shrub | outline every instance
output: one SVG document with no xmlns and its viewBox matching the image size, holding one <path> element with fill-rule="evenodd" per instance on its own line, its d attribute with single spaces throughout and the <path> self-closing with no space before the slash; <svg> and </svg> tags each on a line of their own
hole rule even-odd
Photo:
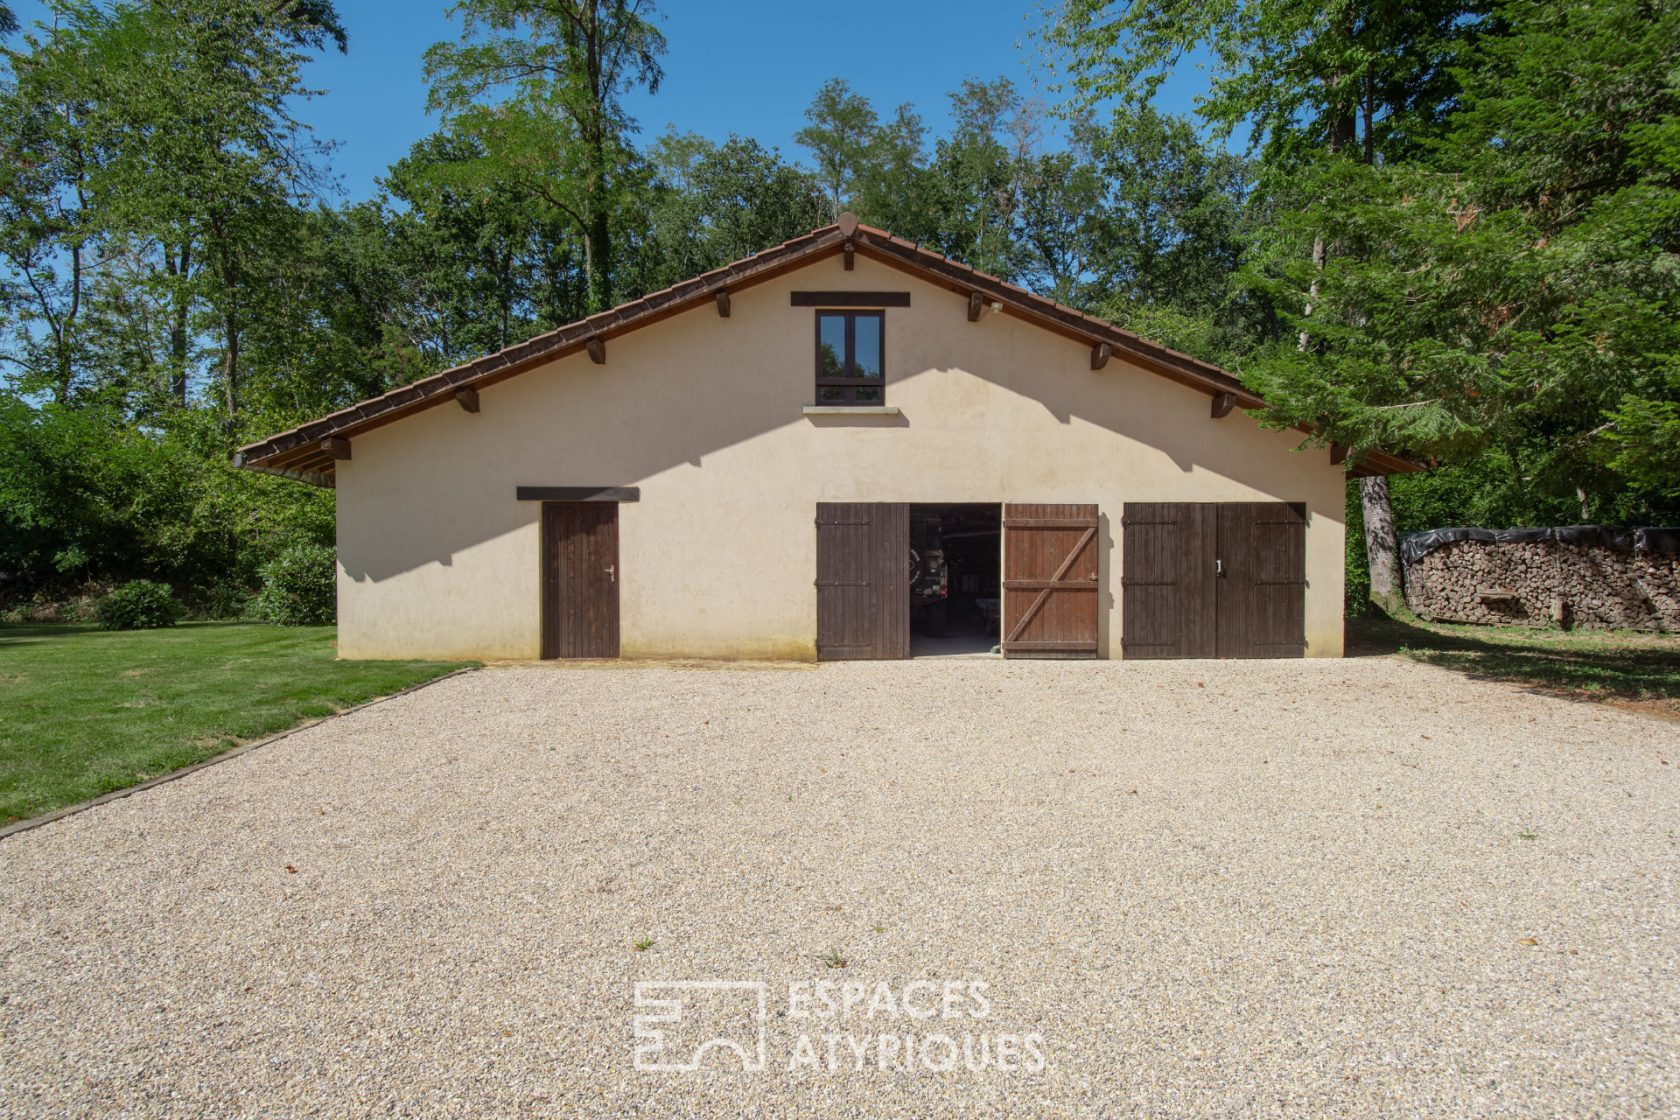
<svg viewBox="0 0 1680 1120">
<path fill-rule="evenodd" d="M 129 630 L 172 627 L 182 612 L 169 586 L 153 581 L 141 579 L 128 582 L 114 589 L 99 602 L 97 612 L 99 627 L 109 630 Z"/>
<path fill-rule="evenodd" d="M 261 619 L 283 625 L 299 626 L 332 623 L 336 617 L 336 566 L 334 550 L 317 544 L 295 544 L 281 552 L 261 568 L 263 585 L 253 602 L 253 612 Z"/>
</svg>

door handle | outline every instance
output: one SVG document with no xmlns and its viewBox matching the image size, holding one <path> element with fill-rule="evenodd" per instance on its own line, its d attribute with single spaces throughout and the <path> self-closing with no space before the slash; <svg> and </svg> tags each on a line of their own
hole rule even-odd
<svg viewBox="0 0 1680 1120">
<path fill-rule="evenodd" d="M 616 565 L 611 565 L 604 569 L 603 569 L 609 577 L 609 582 L 616 582 Z"/>
<path fill-rule="evenodd" d="M 1216 559 L 1216 576 L 1221 577 L 1225 575 L 1222 559 Z"/>
</svg>

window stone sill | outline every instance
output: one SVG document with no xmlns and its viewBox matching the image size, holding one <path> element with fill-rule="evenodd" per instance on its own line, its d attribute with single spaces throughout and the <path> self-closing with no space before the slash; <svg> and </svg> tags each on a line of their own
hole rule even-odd
<svg viewBox="0 0 1680 1120">
<path fill-rule="evenodd" d="M 901 416 L 901 411 L 897 406 L 878 405 L 874 406 L 860 405 L 805 405 L 802 410 L 804 416 Z"/>
</svg>

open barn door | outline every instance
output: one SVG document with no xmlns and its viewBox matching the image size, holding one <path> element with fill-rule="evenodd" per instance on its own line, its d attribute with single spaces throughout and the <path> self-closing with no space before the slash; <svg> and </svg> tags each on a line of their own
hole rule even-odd
<svg viewBox="0 0 1680 1120">
<path fill-rule="evenodd" d="M 821 660 L 907 659 L 910 651 L 909 621 L 910 577 L 909 507 L 907 503 L 819 503 L 817 507 L 817 656 Z"/>
<path fill-rule="evenodd" d="M 1005 657 L 1096 658 L 1098 651 L 1098 612 L 1100 603 L 1098 509 L 1095 505 L 1006 503 L 1003 514 L 1004 575 L 1001 648 Z"/>
</svg>

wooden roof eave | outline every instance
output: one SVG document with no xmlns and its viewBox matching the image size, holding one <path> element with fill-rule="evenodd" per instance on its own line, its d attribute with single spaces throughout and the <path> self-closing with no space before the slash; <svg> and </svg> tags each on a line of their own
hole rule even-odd
<svg viewBox="0 0 1680 1120">
<path fill-rule="evenodd" d="M 768 281 L 781 274 L 843 251 L 844 238 L 836 227 L 826 227 L 782 245 L 468 363 L 444 371 L 239 449 L 243 466 L 274 465 L 289 452 L 331 436 L 348 437 L 452 400 L 457 388 L 479 389 L 584 350 L 594 338 L 605 341 L 678 313 L 714 302 L 718 291 L 736 291 Z"/>
<path fill-rule="evenodd" d="M 1248 410 L 1264 409 L 1267 403 L 1227 371 L 1055 302 L 881 230 L 854 224 L 849 229 L 839 225 L 824 227 L 763 252 L 341 410 L 240 449 L 235 465 L 328 486 L 334 485 L 335 459 L 321 450 L 325 438 L 345 438 L 453 400 L 458 389 L 477 390 L 579 352 L 639 328 L 716 300 L 720 293 L 736 292 L 849 249 L 924 280 L 937 282 L 972 301 L 976 293 L 1016 317 L 1063 336 L 1113 352 L 1135 366 L 1219 398 L 1228 394 L 1230 403 Z M 1424 470 L 1423 465 L 1380 451 L 1368 451 L 1347 466 L 1354 477 Z"/>
<path fill-rule="evenodd" d="M 1266 402 L 1227 372 L 1191 356 L 1151 342 L 1095 317 L 1089 316 L 906 241 L 864 227 L 854 240 L 859 254 L 926 279 L 929 272 L 938 277 L 948 289 L 962 296 L 974 292 L 1002 305 L 1006 313 L 1073 340 L 1089 344 L 1108 343 L 1116 354 L 1152 373 L 1205 392 L 1234 394 L 1236 406 L 1251 410 L 1266 407 Z"/>
</svg>

